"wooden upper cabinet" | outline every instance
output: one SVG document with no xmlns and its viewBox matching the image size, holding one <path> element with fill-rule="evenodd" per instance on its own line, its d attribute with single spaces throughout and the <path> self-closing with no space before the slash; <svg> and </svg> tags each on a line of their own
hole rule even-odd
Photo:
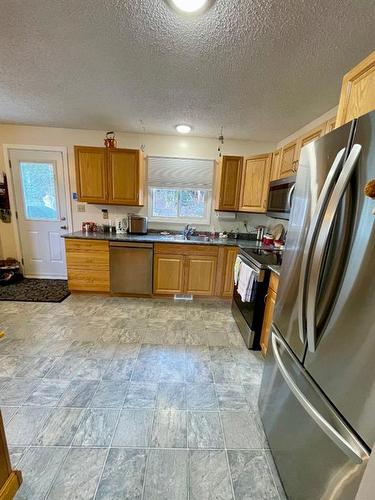
<svg viewBox="0 0 375 500">
<path fill-rule="evenodd" d="M 280 162 L 281 156 L 281 149 L 277 149 L 279 150 L 274 151 L 272 155 L 271 171 L 270 176 L 270 181 L 277 180 L 279 177 Z"/>
<path fill-rule="evenodd" d="M 143 159 L 139 150 L 125 149 L 110 149 L 108 152 L 109 190 L 109 202 L 113 204 L 132 205 L 130 206 L 143 205 Z"/>
<path fill-rule="evenodd" d="M 106 148 L 89 147 L 75 146 L 75 157 L 76 173 L 77 191 L 79 201 L 99 204 L 106 203 L 108 196 L 107 183 Z"/>
<path fill-rule="evenodd" d="M 84 202 L 102 204 L 111 204 L 135 206 L 143 206 L 144 175 L 144 168 L 143 155 L 139 150 L 123 149 L 113 149 L 79 146 L 75 146 L 75 155 L 77 186 L 78 200 Z"/>
<path fill-rule="evenodd" d="M 267 154 L 263 155 L 259 155 L 247 158 L 245 158 L 243 167 L 240 197 L 239 207 L 239 211 L 252 212 L 266 212 L 269 186 L 271 162 L 272 158 L 272 154 Z"/>
<path fill-rule="evenodd" d="M 216 178 L 215 209 L 225 211 L 237 211 L 239 204 L 239 197 L 241 186 L 241 179 L 243 158 L 236 156 L 223 156 L 218 163 L 216 171 Z"/>
<path fill-rule="evenodd" d="M 283 147 L 281 153 L 279 173 L 279 178 L 286 177 L 292 175 L 296 173 L 298 166 L 299 145 L 299 141 L 296 140 L 288 144 Z"/>
<path fill-rule="evenodd" d="M 344 76 L 341 91 L 337 118 L 336 127 L 343 125 L 353 119 L 369 112 L 375 109 L 375 50 L 366 58 Z"/>
<path fill-rule="evenodd" d="M 300 152 L 301 152 L 301 148 L 310 143 L 318 139 L 323 136 L 326 132 L 326 127 L 327 125 L 325 121 L 324 123 L 306 133 L 299 139 L 298 144 L 297 156 L 297 160 L 299 160 Z M 298 167 L 298 161 L 295 165 L 295 168 L 297 171 Z"/>
<path fill-rule="evenodd" d="M 334 130 L 336 127 L 336 122 L 337 118 L 336 116 L 330 119 L 326 122 L 325 130 L 325 134 L 327 134 Z"/>
</svg>

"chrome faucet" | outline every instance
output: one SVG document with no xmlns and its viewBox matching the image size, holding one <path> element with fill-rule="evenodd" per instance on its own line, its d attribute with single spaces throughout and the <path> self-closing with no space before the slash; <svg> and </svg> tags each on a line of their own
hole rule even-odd
<svg viewBox="0 0 375 500">
<path fill-rule="evenodd" d="M 195 232 L 195 228 L 192 227 L 188 224 L 187 224 L 184 229 L 184 238 L 186 239 L 190 239 L 190 238 Z"/>
</svg>

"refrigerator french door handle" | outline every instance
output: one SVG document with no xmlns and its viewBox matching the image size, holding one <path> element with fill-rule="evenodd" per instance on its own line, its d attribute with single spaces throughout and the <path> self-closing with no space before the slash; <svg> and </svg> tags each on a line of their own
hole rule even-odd
<svg viewBox="0 0 375 500">
<path fill-rule="evenodd" d="M 309 285 L 309 272 L 314 245 L 314 241 L 317 237 L 324 215 L 329 197 L 344 162 L 346 148 L 342 148 L 337 154 L 332 164 L 318 199 L 316 208 L 311 221 L 310 227 L 307 234 L 302 261 L 299 285 L 298 302 L 298 312 L 299 334 L 301 342 L 304 343 L 306 339 L 306 296 Z"/>
<path fill-rule="evenodd" d="M 306 300 L 306 326 L 308 349 L 311 352 L 315 352 L 319 341 L 317 333 L 316 323 L 317 303 L 319 288 L 319 281 L 327 245 L 336 214 L 343 196 L 350 180 L 351 176 L 359 158 L 362 147 L 358 144 L 354 144 L 347 159 L 344 164 L 327 206 L 317 239 L 312 252 L 310 275 Z"/>
<path fill-rule="evenodd" d="M 340 424 L 340 426 L 344 426 L 352 441 L 350 442 L 322 416 L 319 412 L 307 398 L 292 378 L 283 362 L 279 349 L 279 344 L 283 347 L 290 357 L 294 360 L 294 356 L 289 347 L 272 326 L 271 337 L 272 349 L 279 370 L 283 378 L 291 391 L 301 405 L 307 413 L 322 430 L 353 462 L 360 464 L 371 456 L 367 450 L 340 418 L 332 409 L 332 415 Z M 312 386 L 316 390 L 320 393 L 321 391 L 312 378 L 306 373 L 301 372 Z M 330 409 L 330 403 L 322 394 L 321 396 Z"/>
<path fill-rule="evenodd" d="M 293 194 L 295 189 L 295 182 L 290 189 L 288 194 L 287 203 L 287 208 L 290 212 L 291 209 L 291 206 Z"/>
</svg>

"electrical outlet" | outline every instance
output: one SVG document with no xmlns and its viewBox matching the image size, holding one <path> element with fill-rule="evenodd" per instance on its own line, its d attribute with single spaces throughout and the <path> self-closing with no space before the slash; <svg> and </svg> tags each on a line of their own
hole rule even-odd
<svg viewBox="0 0 375 500">
<path fill-rule="evenodd" d="M 109 218 L 108 214 L 108 210 L 106 209 L 102 209 L 102 215 L 104 220 L 107 220 Z"/>
<path fill-rule="evenodd" d="M 85 204 L 78 204 L 77 207 L 77 211 L 80 212 L 84 212 L 86 211 L 85 208 L 86 207 Z"/>
</svg>

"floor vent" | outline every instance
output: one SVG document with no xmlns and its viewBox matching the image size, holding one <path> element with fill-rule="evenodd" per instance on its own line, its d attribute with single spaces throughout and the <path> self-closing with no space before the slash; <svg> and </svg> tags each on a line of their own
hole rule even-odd
<svg viewBox="0 0 375 500">
<path fill-rule="evenodd" d="M 174 296 L 174 300 L 179 300 L 192 301 L 193 299 L 193 295 L 191 294 L 175 294 Z"/>
</svg>

